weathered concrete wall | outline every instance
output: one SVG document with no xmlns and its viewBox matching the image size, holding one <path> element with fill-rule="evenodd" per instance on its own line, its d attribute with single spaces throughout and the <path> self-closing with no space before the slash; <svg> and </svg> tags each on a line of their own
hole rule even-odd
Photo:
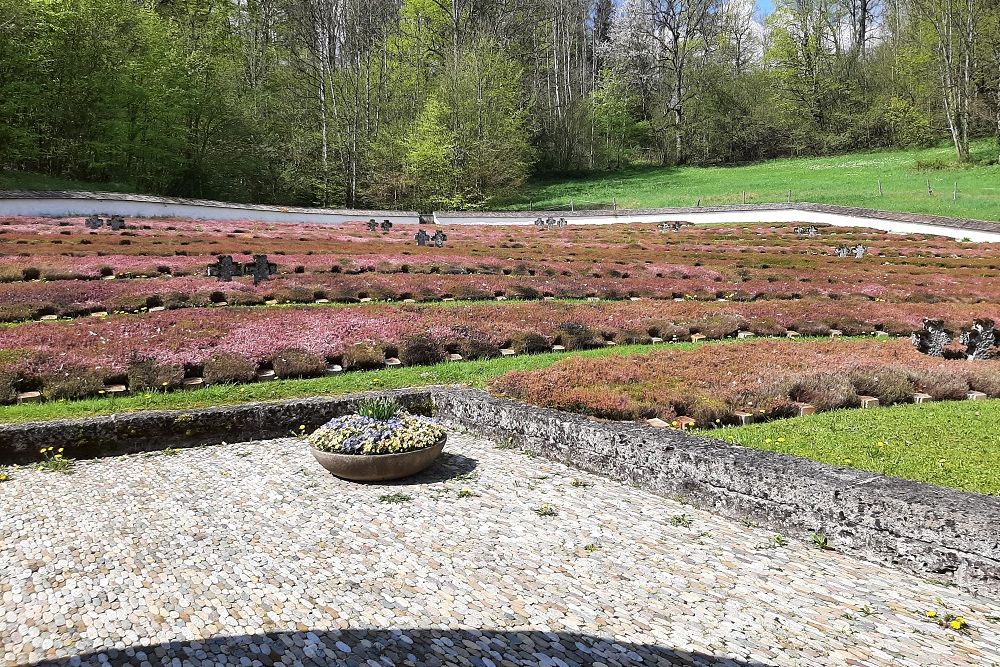
<svg viewBox="0 0 1000 667">
<path fill-rule="evenodd" d="M 429 414 L 432 408 L 430 391 L 422 389 L 375 392 L 338 397 L 326 397 L 174 411 L 153 411 L 119 414 L 82 419 L 0 425 L 0 464 L 25 463 L 40 460 L 39 449 L 43 447 L 64 447 L 67 458 L 83 458 L 230 442 L 259 440 L 290 436 L 302 425 L 310 432 L 334 417 L 351 413 L 361 399 L 372 396 L 391 396 L 414 413 Z"/>
<path fill-rule="evenodd" d="M 678 497 L 696 506 L 742 520 L 751 520 L 784 534 L 810 539 L 812 532 L 824 531 L 834 549 L 953 582 L 972 591 L 1000 594 L 1000 500 L 787 456 L 744 448 L 674 430 L 661 430 L 637 424 L 600 422 L 578 415 L 534 407 L 471 390 L 450 390 L 435 394 L 436 415 L 500 440 L 510 439 L 529 451 L 666 496 Z"/>
</svg>

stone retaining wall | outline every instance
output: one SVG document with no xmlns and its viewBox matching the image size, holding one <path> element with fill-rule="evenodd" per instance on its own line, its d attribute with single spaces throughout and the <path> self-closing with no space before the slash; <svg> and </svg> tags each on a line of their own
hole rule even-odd
<svg viewBox="0 0 1000 667">
<path fill-rule="evenodd" d="M 65 448 L 64 456 L 74 459 L 230 442 L 261 440 L 290 436 L 302 426 L 309 432 L 331 419 L 352 412 L 359 401 L 370 396 L 390 396 L 414 413 L 431 414 L 431 393 L 426 389 L 375 392 L 342 396 L 268 402 L 177 411 L 151 411 L 119 414 L 81 419 L 0 425 L 0 465 L 39 461 L 39 448 L 47 447 Z"/>
<path fill-rule="evenodd" d="M 1000 499 L 935 487 L 849 468 L 831 466 L 800 458 L 750 449 L 673 430 L 665 430 L 632 423 L 600 422 L 583 416 L 531 406 L 462 388 L 435 394 L 436 415 L 500 441 L 509 439 L 528 451 L 665 496 L 669 496 L 735 519 L 752 521 L 786 535 L 809 539 L 815 531 L 827 535 L 832 548 L 951 582 L 970 590 L 995 595 L 1000 593 Z"/>
<path fill-rule="evenodd" d="M 303 424 L 310 431 L 333 417 L 352 412 L 360 399 L 375 395 L 392 396 L 412 411 L 436 416 L 502 443 L 509 441 L 530 452 L 737 519 L 753 521 L 778 533 L 808 540 L 814 532 L 823 532 L 836 550 L 904 568 L 981 593 L 1000 596 L 1000 499 L 955 491 L 794 457 L 744 448 L 700 436 L 628 422 L 604 422 L 579 415 L 526 405 L 476 390 L 448 386 L 179 411 L 146 412 L 37 423 L 0 425 L 0 464 L 37 461 L 39 447 L 66 447 L 66 457 L 79 458 L 228 442 L 259 440 L 291 435 Z"/>
</svg>

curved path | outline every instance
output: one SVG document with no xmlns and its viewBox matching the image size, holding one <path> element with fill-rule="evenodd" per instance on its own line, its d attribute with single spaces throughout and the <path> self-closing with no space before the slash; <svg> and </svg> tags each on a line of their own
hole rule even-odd
<svg viewBox="0 0 1000 667">
<path fill-rule="evenodd" d="M 719 517 L 643 491 L 455 432 L 437 466 L 408 482 L 391 485 L 351 484 L 325 473 L 296 438 L 84 461 L 69 475 L 19 469 L 0 492 L 0 663 L 62 665 L 376 665 L 508 667 L 660 666 L 789 667 L 991 667 L 1000 664 L 1000 603 L 907 574 Z M 970 626 L 963 633 L 935 624 L 926 611 L 964 615 Z"/>
<path fill-rule="evenodd" d="M 531 225 L 539 217 L 564 217 L 573 224 L 653 223 L 679 221 L 701 224 L 734 223 L 798 223 L 871 228 L 894 233 L 922 233 L 980 242 L 1000 242 L 1000 222 L 973 220 L 806 203 L 786 203 L 706 207 L 559 212 L 436 212 L 432 216 L 438 224 L 456 224 Z M 389 220 L 396 224 L 417 224 L 421 218 L 417 212 L 405 211 L 345 210 L 256 205 L 116 193 L 73 192 L 0 191 L 0 215 L 68 217 L 73 216 L 118 214 L 128 217 L 180 217 L 184 218 L 322 224 L 335 225 L 372 219 Z"/>
</svg>

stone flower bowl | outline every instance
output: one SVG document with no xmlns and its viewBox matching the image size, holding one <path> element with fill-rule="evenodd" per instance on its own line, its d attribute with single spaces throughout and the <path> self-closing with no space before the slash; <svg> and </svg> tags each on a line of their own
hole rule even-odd
<svg viewBox="0 0 1000 667">
<path fill-rule="evenodd" d="M 393 454 L 344 454 L 322 451 L 310 446 L 311 452 L 318 462 L 329 472 L 342 479 L 361 482 L 375 482 L 395 480 L 412 476 L 430 467 L 443 451 L 447 435 L 442 435 L 435 445 L 421 449 Z"/>
<path fill-rule="evenodd" d="M 442 427 L 427 418 L 411 415 L 402 411 L 390 411 L 389 416 L 379 418 L 358 414 L 335 418 L 305 438 L 315 459 L 328 471 L 342 479 L 361 482 L 380 482 L 400 479 L 414 475 L 430 467 L 441 454 L 446 443 L 447 433 Z"/>
</svg>

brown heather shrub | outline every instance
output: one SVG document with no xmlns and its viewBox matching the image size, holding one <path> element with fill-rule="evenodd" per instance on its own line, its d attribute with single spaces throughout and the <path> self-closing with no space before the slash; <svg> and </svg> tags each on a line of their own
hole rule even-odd
<svg viewBox="0 0 1000 667">
<path fill-rule="evenodd" d="M 729 337 L 734 335 L 746 326 L 746 321 L 741 317 L 736 315 L 722 314 L 704 317 L 692 323 L 690 327 L 690 333 L 700 333 L 710 339 L 719 339 Z"/>
<path fill-rule="evenodd" d="M 688 327 L 679 325 L 669 321 L 661 320 L 649 320 L 647 330 L 650 335 L 661 338 L 665 341 L 672 341 L 681 342 L 690 341 L 691 333 Z"/>
<path fill-rule="evenodd" d="M 0 368 L 0 404 L 9 403 L 13 402 L 16 398 L 18 393 L 16 388 L 19 378 L 17 373 L 10 369 L 4 368 Z"/>
<path fill-rule="evenodd" d="M 458 336 L 455 342 L 450 345 L 466 360 L 485 359 L 494 358 L 500 356 L 500 347 L 491 340 L 484 333 L 474 330 L 464 329 L 457 332 Z"/>
<path fill-rule="evenodd" d="M 914 387 L 905 370 L 894 367 L 882 367 L 880 368 L 860 368 L 850 372 L 850 381 L 859 395 L 872 396 L 879 399 L 880 405 L 889 405 L 912 402 Z"/>
<path fill-rule="evenodd" d="M 917 369 L 910 371 L 910 378 L 918 390 L 929 395 L 935 400 L 960 400 L 965 399 L 969 390 L 969 381 L 959 373 L 963 370 L 958 368 L 954 371 L 943 368 L 928 368 L 924 369 Z"/>
<path fill-rule="evenodd" d="M 808 320 L 810 321 L 796 321 L 791 324 L 789 328 L 799 333 L 804 336 L 810 336 L 823 337 L 829 335 L 831 328 L 824 323 Z"/>
<path fill-rule="evenodd" d="M 350 370 L 373 370 L 385 367 L 385 352 L 382 346 L 369 343 L 357 343 L 348 347 L 343 354 L 341 363 L 344 368 Z"/>
<path fill-rule="evenodd" d="M 761 317 L 759 318 L 751 318 L 746 325 L 748 330 L 759 336 L 780 336 L 784 335 L 786 331 L 785 327 L 778 323 L 772 318 Z"/>
<path fill-rule="evenodd" d="M 541 298 L 541 292 L 537 289 L 528 285 L 515 285 L 511 287 L 512 297 L 523 300 L 537 300 Z"/>
<path fill-rule="evenodd" d="M 105 383 L 105 371 L 86 367 L 67 367 L 58 372 L 42 377 L 43 388 L 42 393 L 48 400 L 74 400 L 93 396 L 99 394 Z"/>
<path fill-rule="evenodd" d="M 970 388 L 972 390 L 981 392 L 992 398 L 1000 398 L 1000 375 L 997 371 L 974 367 L 966 370 L 965 375 Z"/>
<path fill-rule="evenodd" d="M 651 341 L 651 336 L 644 332 L 636 330 L 625 330 L 614 334 L 613 341 L 619 345 L 642 344 L 649 344 Z"/>
<path fill-rule="evenodd" d="M 445 352 L 440 343 L 428 335 L 418 334 L 406 338 L 400 350 L 400 360 L 408 366 L 436 364 L 444 360 Z"/>
<path fill-rule="evenodd" d="M 456 286 L 454 290 L 455 298 L 459 300 L 488 300 L 493 298 L 493 294 L 485 290 L 474 285 L 468 285 L 465 284 Z"/>
<path fill-rule="evenodd" d="M 222 384 L 252 382 L 256 376 L 257 364 L 240 355 L 231 353 L 222 353 L 211 357 L 204 365 L 203 376 L 206 384 Z"/>
<path fill-rule="evenodd" d="M 517 354 L 532 354 L 546 352 L 551 350 L 551 345 L 545 337 L 535 332 L 521 332 L 513 335 L 511 339 L 510 346 Z"/>
<path fill-rule="evenodd" d="M 819 411 L 827 411 L 841 408 L 856 407 L 860 405 L 860 400 L 848 376 L 841 373 L 821 373 L 802 378 L 794 383 L 791 388 L 789 394 L 794 401 L 811 404 Z"/>
<path fill-rule="evenodd" d="M 154 359 L 133 355 L 128 364 L 127 377 L 129 391 L 135 392 L 169 390 L 179 387 L 183 383 L 184 371 L 182 367 L 174 365 L 160 363 Z"/>
<path fill-rule="evenodd" d="M 273 370 L 278 378 L 301 378 L 316 377 L 324 374 L 327 364 L 323 357 L 298 348 L 289 348 L 274 355 L 271 360 Z"/>
<path fill-rule="evenodd" d="M 604 338 L 599 333 L 587 326 L 576 322 L 565 322 L 557 327 L 557 341 L 568 350 L 580 350 L 596 348 L 604 345 Z"/>
</svg>

